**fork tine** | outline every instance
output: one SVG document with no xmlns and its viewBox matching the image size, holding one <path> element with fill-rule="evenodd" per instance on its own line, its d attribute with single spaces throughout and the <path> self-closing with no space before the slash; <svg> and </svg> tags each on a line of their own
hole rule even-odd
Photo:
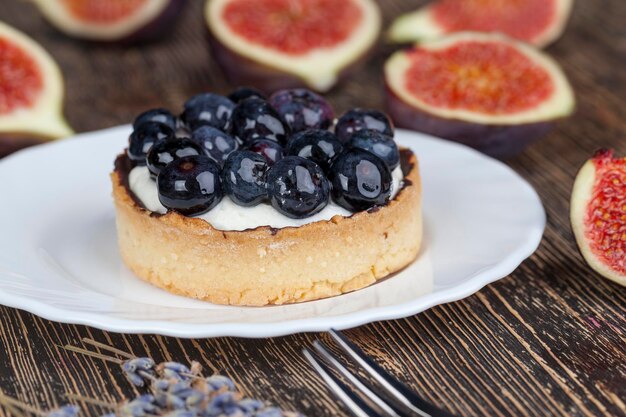
<svg viewBox="0 0 626 417">
<path fill-rule="evenodd" d="M 349 388 L 330 372 L 328 372 L 327 366 L 322 362 L 317 360 L 311 351 L 304 347 L 303 354 L 333 393 L 349 410 L 355 417 L 383 417 L 369 406 L 357 395 L 351 392 Z"/>
<path fill-rule="evenodd" d="M 340 347 L 352 358 L 386 390 L 388 394 L 412 411 L 423 417 L 454 417 L 454 415 L 446 411 L 440 409 L 422 399 L 405 385 L 389 374 L 381 367 L 366 355 L 343 335 L 338 331 L 331 329 L 330 334 Z"/>
<path fill-rule="evenodd" d="M 312 344 L 321 357 L 328 362 L 331 367 L 336 369 L 342 375 L 352 383 L 361 392 L 388 415 L 392 417 L 401 417 L 397 412 L 382 399 L 379 395 L 374 392 L 374 389 L 369 387 L 362 381 L 353 374 L 344 366 L 337 359 L 326 347 L 322 342 L 316 341 Z"/>
</svg>

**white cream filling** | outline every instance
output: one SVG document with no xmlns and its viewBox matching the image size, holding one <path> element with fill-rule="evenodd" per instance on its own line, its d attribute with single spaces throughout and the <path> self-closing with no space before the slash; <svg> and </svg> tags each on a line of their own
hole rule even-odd
<svg viewBox="0 0 626 417">
<path fill-rule="evenodd" d="M 203 219 L 217 229 L 226 231 L 233 230 L 239 231 L 264 226 L 269 226 L 274 228 L 295 227 L 322 220 L 329 220 L 335 216 L 349 216 L 353 213 L 330 201 L 323 210 L 312 216 L 302 219 L 293 219 L 283 215 L 268 204 L 261 204 L 251 207 L 243 207 L 234 203 L 229 197 L 225 196 L 217 206 L 205 213 L 196 217 Z M 156 213 L 164 214 L 168 211 L 159 201 L 156 183 L 145 166 L 137 166 L 130 171 L 129 178 L 129 188 L 146 209 Z M 401 168 L 397 167 L 392 173 L 392 189 L 391 198 L 394 198 L 401 187 L 403 176 Z"/>
</svg>

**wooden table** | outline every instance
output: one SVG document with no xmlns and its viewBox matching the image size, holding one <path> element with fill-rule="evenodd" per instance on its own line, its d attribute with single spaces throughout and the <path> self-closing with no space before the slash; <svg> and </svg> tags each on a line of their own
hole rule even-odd
<svg viewBox="0 0 626 417">
<path fill-rule="evenodd" d="M 407 319 L 369 324 L 346 332 L 362 347 L 429 400 L 461 416 L 626 416 L 626 289 L 600 278 L 585 265 L 575 246 L 568 219 L 570 190 L 577 169 L 599 147 L 613 147 L 626 156 L 626 4 L 621 0 L 578 0 L 567 33 L 547 51 L 562 64 L 577 92 L 578 113 L 560 126 L 548 137 L 508 163 L 535 186 L 547 209 L 548 224 L 541 248 L 511 276 L 489 286 L 465 300 L 437 307 Z M 157 360 L 202 361 L 220 369 L 235 379 L 246 393 L 313 416 L 345 415 L 299 354 L 319 334 L 300 334 L 282 338 L 251 340 L 232 338 L 188 340 L 157 336 L 112 334 L 88 327 L 53 323 L 17 309 L 0 308 L 0 390 L 43 409 L 63 403 L 65 391 L 113 402 L 135 394 L 113 364 L 68 353 L 57 347 L 87 336 Z M 0 19 L 30 34 L 47 48 L 60 64 L 66 78 L 67 118 L 77 131 L 88 131 L 129 122 L 141 110 L 158 105 L 177 109 L 188 96 L 204 90 L 225 93 L 231 89 L 212 61 L 205 42 L 200 0 L 191 1 L 180 23 L 165 41 L 137 48 L 100 47 L 67 39 L 46 25 L 28 1 L 1 0 Z M 329 95 L 338 112 L 353 106 L 382 107 L 381 66 L 393 48 L 382 45 L 368 65 Z M 386 20 L 423 2 L 383 0 Z M 93 416 L 103 410 L 92 409 Z"/>
</svg>

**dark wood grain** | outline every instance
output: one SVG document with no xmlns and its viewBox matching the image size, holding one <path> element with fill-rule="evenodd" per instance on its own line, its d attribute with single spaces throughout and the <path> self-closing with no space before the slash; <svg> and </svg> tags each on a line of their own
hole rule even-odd
<svg viewBox="0 0 626 417">
<path fill-rule="evenodd" d="M 512 275 L 459 302 L 443 305 L 407 319 L 375 323 L 347 331 L 348 335 L 392 372 L 434 403 L 461 416 L 626 416 L 626 290 L 597 276 L 584 263 L 575 246 L 568 222 L 569 196 L 576 171 L 597 147 L 611 147 L 626 155 L 626 4 L 621 0 L 578 0 L 567 33 L 547 51 L 561 63 L 577 91 L 578 114 L 509 164 L 536 187 L 547 209 L 548 225 L 541 248 Z M 302 348 L 323 335 L 305 334 L 258 340 L 231 338 L 188 340 L 148 335 L 118 335 L 86 327 L 53 323 L 17 309 L 0 308 L 0 390 L 37 407 L 48 408 L 64 402 L 64 393 L 71 392 L 114 402 L 133 394 L 133 389 L 112 364 L 62 351 L 58 345 L 77 344 L 85 335 L 158 360 L 200 360 L 208 368 L 222 371 L 234 378 L 246 393 L 313 416 L 346 415 L 299 355 Z M 210 58 L 200 17 L 201 1 L 193 0 L 173 32 L 162 42 L 127 49 L 97 46 L 67 39 L 46 25 L 30 3 L 17 0 L 1 0 L 0 19 L 30 34 L 50 51 L 62 68 L 66 81 L 68 119 L 77 131 L 87 131 L 129 122 L 135 114 L 154 105 L 177 109 L 187 96 L 205 89 L 225 93 L 231 89 Z M 381 65 L 393 48 L 382 44 L 369 63 L 329 96 L 338 111 L 354 106 L 382 107 Z M 385 0 L 381 2 L 387 21 L 397 14 L 414 8 L 423 2 Z M 93 408 L 91 414 L 106 411 Z"/>
</svg>

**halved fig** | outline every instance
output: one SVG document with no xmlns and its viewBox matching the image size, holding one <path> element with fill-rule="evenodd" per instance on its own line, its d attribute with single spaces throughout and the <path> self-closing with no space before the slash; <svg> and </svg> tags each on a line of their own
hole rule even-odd
<svg viewBox="0 0 626 417">
<path fill-rule="evenodd" d="M 555 120 L 568 116 L 574 111 L 575 101 L 571 87 L 558 64 L 546 55 L 526 44 L 495 34 L 461 32 L 441 39 L 425 42 L 413 48 L 395 53 L 385 64 L 386 95 L 388 112 L 398 127 L 408 128 L 465 144 L 495 157 L 504 158 L 514 155 L 550 130 Z"/>
<path fill-rule="evenodd" d="M 591 159 L 585 163 L 577 175 L 572 192 L 570 210 L 571 225 L 579 248 L 583 256 L 590 267 L 603 276 L 621 285 L 626 286 L 626 158 L 613 158 L 613 151 L 601 150 Z"/>
<path fill-rule="evenodd" d="M 18 149 L 47 140 L 68 136 L 73 133 L 63 118 L 61 112 L 63 97 L 63 83 L 60 71 L 53 59 L 41 46 L 21 32 L 0 22 L 0 157 Z"/>
<path fill-rule="evenodd" d="M 206 5 L 205 14 L 210 33 L 211 45 L 214 57 L 230 81 L 235 84 L 251 85 L 268 92 L 280 89 L 307 86 L 321 92 L 329 90 L 348 71 L 360 63 L 377 41 L 381 26 L 381 16 L 379 8 L 373 0 L 209 0 Z"/>
<path fill-rule="evenodd" d="M 98 0 L 33 0 L 48 21 L 58 29 L 69 36 L 88 40 L 106 42 L 136 42 L 148 40 L 165 33 L 178 15 L 186 0 L 118 0 L 114 1 Z"/>
<path fill-rule="evenodd" d="M 525 0 L 521 1 L 501 0 L 439 0 L 416 11 L 399 17 L 393 23 L 388 33 L 389 39 L 394 42 L 405 43 L 440 37 L 449 33 L 463 31 L 498 32 L 540 47 L 544 47 L 559 38 L 563 32 L 571 12 L 573 0 Z"/>
</svg>

